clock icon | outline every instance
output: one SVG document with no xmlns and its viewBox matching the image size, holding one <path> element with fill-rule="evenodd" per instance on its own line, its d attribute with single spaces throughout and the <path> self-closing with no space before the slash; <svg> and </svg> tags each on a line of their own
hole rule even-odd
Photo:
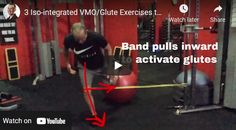
<svg viewBox="0 0 236 130">
<path fill-rule="evenodd" d="M 185 4 L 181 4 L 179 7 L 179 11 L 182 13 L 187 13 L 188 11 L 188 6 Z"/>
</svg>

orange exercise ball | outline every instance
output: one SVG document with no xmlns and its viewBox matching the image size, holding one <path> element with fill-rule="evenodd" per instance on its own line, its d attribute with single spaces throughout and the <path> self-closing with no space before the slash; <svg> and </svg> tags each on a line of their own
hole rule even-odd
<svg viewBox="0 0 236 130">
<path fill-rule="evenodd" d="M 106 97 L 107 100 L 113 103 L 125 103 L 129 102 L 135 97 L 136 93 L 136 89 L 120 89 L 118 90 L 114 90 L 107 94 Z M 128 75 L 114 76 L 112 80 L 113 80 L 113 84 L 117 86 L 115 87 L 119 87 L 132 86 L 137 85 L 137 75 L 133 72 Z"/>
</svg>

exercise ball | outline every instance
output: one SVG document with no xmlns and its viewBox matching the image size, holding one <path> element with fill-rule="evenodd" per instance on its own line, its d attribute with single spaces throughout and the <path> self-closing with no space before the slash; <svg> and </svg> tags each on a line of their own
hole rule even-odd
<svg viewBox="0 0 236 130">
<path fill-rule="evenodd" d="M 192 75 L 191 76 L 192 71 L 190 70 L 188 70 L 187 73 L 187 81 L 188 87 L 185 89 L 187 89 L 187 93 L 185 93 L 187 96 L 188 98 L 190 95 L 195 96 L 191 98 L 191 103 L 197 106 L 208 105 L 213 103 L 213 89 L 214 87 L 212 82 L 206 74 L 198 70 L 196 72 L 196 83 L 194 91 L 193 90 L 191 94 L 189 90 L 191 89 Z M 176 93 L 174 97 L 174 100 L 178 102 L 180 101 L 180 102 L 184 103 L 184 93 L 183 89 L 177 88 L 179 89 L 175 89 Z M 177 76 L 176 81 L 178 83 L 184 83 L 184 72 L 182 72 Z M 187 98 L 186 100 L 188 100 Z"/>
<path fill-rule="evenodd" d="M 208 85 L 209 81 L 210 81 L 208 76 L 204 73 L 198 70 L 196 70 L 196 86 L 199 87 Z M 184 72 L 181 72 L 177 77 L 175 81 L 178 83 L 184 83 Z M 188 86 L 190 86 L 192 81 L 192 70 L 188 70 L 187 73 L 187 82 Z"/>
<path fill-rule="evenodd" d="M 136 93 L 136 89 L 121 89 L 117 90 L 114 90 L 107 94 L 106 93 L 106 98 L 109 102 L 116 103 L 127 103 L 129 102 L 135 97 Z M 113 80 L 113 84 L 117 86 L 115 87 L 119 87 L 132 86 L 137 85 L 137 75 L 133 72 L 128 75 L 114 76 L 112 80 Z"/>
</svg>

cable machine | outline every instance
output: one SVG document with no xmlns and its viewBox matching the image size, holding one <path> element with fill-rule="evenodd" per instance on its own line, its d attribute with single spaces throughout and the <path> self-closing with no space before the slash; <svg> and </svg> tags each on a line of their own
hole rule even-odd
<svg viewBox="0 0 236 130">
<path fill-rule="evenodd" d="M 175 114 L 179 115 L 182 114 L 196 112 L 202 111 L 219 109 L 223 107 L 222 104 L 222 102 L 218 102 L 215 104 L 198 107 L 197 106 L 196 101 L 198 97 L 197 98 L 196 91 L 197 88 L 196 83 L 196 65 L 197 64 L 193 63 L 191 65 L 191 85 L 188 87 L 184 89 L 184 100 L 183 98 L 184 103 L 183 106 L 176 106 L 177 110 L 176 110 Z M 184 23 L 186 24 L 182 25 L 181 30 L 184 34 L 185 36 L 185 44 L 198 44 L 198 35 L 199 31 L 203 31 L 203 30 L 207 31 L 212 30 L 212 27 L 199 27 L 199 23 L 197 22 L 193 23 Z M 200 12 L 200 0 L 195 0 L 195 18 L 199 18 Z M 185 66 L 184 69 L 184 82 L 187 83 L 189 73 L 188 72 L 188 66 Z M 218 92 L 217 95 L 222 98 L 223 96 L 223 92 L 224 88 L 220 88 L 220 91 L 216 90 L 212 90 L 214 91 L 214 95 L 216 95 L 216 92 Z M 191 6 L 193 1 L 191 0 L 188 1 L 189 9 L 190 10 L 191 8 Z M 194 50 L 190 53 L 194 56 L 192 57 L 196 57 L 196 51 Z M 185 51 L 184 53 L 184 57 L 189 55 L 190 52 L 189 51 Z M 189 10 L 187 18 L 191 16 L 191 13 Z M 227 2 L 222 2 L 221 5 L 226 5 Z M 229 25 L 228 23 L 225 23 L 225 27 Z M 226 12 L 225 16 L 227 16 L 227 10 L 224 12 Z M 218 23 L 220 27 L 221 25 L 222 27 L 221 23 Z M 223 42 L 227 42 L 226 38 Z M 224 14 L 221 14 L 222 17 L 224 17 Z M 225 32 L 227 32 L 227 27 L 226 30 Z M 222 35 L 219 37 L 223 37 Z M 214 85 L 217 86 L 217 84 Z"/>
</svg>

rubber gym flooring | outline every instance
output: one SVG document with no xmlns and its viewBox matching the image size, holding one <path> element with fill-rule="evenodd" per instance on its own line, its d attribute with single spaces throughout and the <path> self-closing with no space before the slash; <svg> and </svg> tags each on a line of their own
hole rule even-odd
<svg viewBox="0 0 236 130">
<path fill-rule="evenodd" d="M 70 111 L 72 114 L 73 126 L 73 130 L 140 130 L 236 130 L 236 111 L 227 109 L 226 108 L 218 110 L 194 113 L 176 116 L 173 109 L 168 109 L 168 107 L 174 105 L 172 98 L 173 88 L 146 89 L 138 90 L 136 96 L 132 102 L 124 105 L 119 105 L 109 104 L 104 101 L 104 96 L 103 92 L 93 92 L 98 113 L 107 112 L 107 123 L 105 128 L 101 128 L 91 127 L 88 123 L 84 121 L 85 117 L 89 114 L 88 108 L 83 99 L 83 95 L 80 91 L 81 86 L 78 80 L 78 77 L 70 75 L 64 70 L 62 75 L 51 78 L 44 81 L 40 82 L 38 86 L 32 86 L 33 77 L 25 77 L 20 80 L 11 82 L 7 81 L 0 81 L 0 89 L 16 95 L 23 96 L 23 101 L 19 111 Z M 162 64 L 158 65 L 154 64 L 151 65 L 139 64 L 139 84 L 141 85 L 167 83 L 172 83 L 178 73 L 178 65 L 168 64 Z M 96 78 L 97 83 L 102 79 Z M 96 86 L 96 81 L 94 85 Z"/>
</svg>

